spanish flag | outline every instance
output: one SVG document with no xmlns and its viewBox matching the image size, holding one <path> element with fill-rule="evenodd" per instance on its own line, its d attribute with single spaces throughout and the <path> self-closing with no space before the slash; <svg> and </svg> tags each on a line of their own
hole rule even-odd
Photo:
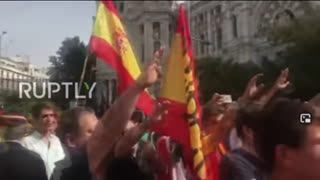
<svg viewBox="0 0 320 180">
<path fill-rule="evenodd" d="M 136 57 L 133 51 L 122 22 L 113 1 L 101 1 L 97 11 L 96 20 L 90 42 L 90 48 L 91 52 L 95 54 L 99 58 L 115 69 L 117 73 L 118 81 L 118 93 L 119 95 L 135 83 L 135 80 L 140 76 L 141 70 Z M 142 110 L 148 115 L 152 112 L 153 105 L 153 99 L 150 94 L 146 90 L 140 97 L 137 107 Z"/>
<path fill-rule="evenodd" d="M 153 128 L 154 131 L 171 137 L 182 144 L 184 148 L 184 156 L 187 163 L 186 164 L 200 180 L 206 179 L 206 171 L 203 153 L 201 149 L 202 145 L 201 140 L 200 122 L 201 116 L 201 110 L 198 98 L 198 83 L 195 74 L 195 62 L 193 54 L 192 43 L 185 7 L 182 4 L 180 7 L 178 20 L 171 52 L 170 53 L 167 67 L 167 71 L 164 78 L 163 84 L 159 101 L 169 101 L 168 109 L 168 113 L 165 117 L 164 123 L 158 126 Z"/>
</svg>

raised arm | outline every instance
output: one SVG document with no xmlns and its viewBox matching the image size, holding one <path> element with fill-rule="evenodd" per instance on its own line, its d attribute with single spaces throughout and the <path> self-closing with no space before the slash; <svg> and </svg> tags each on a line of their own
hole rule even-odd
<svg viewBox="0 0 320 180">
<path fill-rule="evenodd" d="M 271 89 L 264 94 L 259 101 L 261 102 L 263 106 L 269 103 L 272 98 L 281 90 L 285 89 L 285 88 L 289 87 L 290 83 L 289 79 L 288 81 L 289 75 L 289 70 L 288 68 L 284 70 L 283 70 L 274 84 Z"/>
<path fill-rule="evenodd" d="M 264 87 L 264 84 L 258 84 L 259 79 L 264 75 L 260 73 L 261 74 L 257 74 L 250 79 L 246 88 L 243 94 L 238 100 L 239 101 L 248 101 L 253 99 L 257 97 L 262 91 Z"/>
<path fill-rule="evenodd" d="M 105 160 L 109 154 L 113 147 L 115 143 L 119 138 L 121 136 L 128 121 L 130 119 L 140 95 L 144 90 L 152 85 L 157 82 L 160 74 L 161 68 L 158 61 L 161 57 L 163 49 L 162 49 L 155 54 L 155 60 L 147 66 L 144 72 L 140 76 L 134 85 L 133 85 L 123 93 L 103 116 L 89 140 L 87 146 L 87 150 L 89 162 L 90 170 L 95 176 L 99 176 L 103 170 L 104 166 Z"/>
<path fill-rule="evenodd" d="M 117 157 L 121 157 L 125 156 L 130 155 L 132 148 L 149 129 L 153 124 L 160 123 L 162 119 L 162 118 L 167 112 L 166 108 L 167 106 L 167 102 L 163 102 L 165 103 L 157 103 L 157 105 L 154 111 L 150 116 L 150 117 L 143 120 L 143 122 L 129 130 L 124 134 L 116 144 L 115 149 L 115 156 Z"/>
</svg>

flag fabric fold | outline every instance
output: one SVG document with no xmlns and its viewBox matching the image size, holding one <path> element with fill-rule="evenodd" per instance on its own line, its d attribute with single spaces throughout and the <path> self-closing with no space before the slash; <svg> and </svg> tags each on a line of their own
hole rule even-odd
<svg viewBox="0 0 320 180">
<path fill-rule="evenodd" d="M 186 162 L 186 166 L 192 170 L 193 174 L 197 176 L 198 179 L 206 179 L 206 171 L 204 157 L 202 150 L 201 133 L 200 129 L 201 111 L 200 104 L 198 98 L 198 82 L 195 73 L 195 62 L 193 54 L 192 43 L 190 32 L 184 5 L 181 4 L 174 38 L 171 51 L 169 57 L 167 68 L 167 71 L 164 78 L 159 101 L 169 101 L 168 109 L 168 113 L 165 117 L 164 123 L 159 126 L 153 127 L 153 130 L 157 132 L 171 137 L 183 145 L 184 149 L 184 155 Z"/>
<path fill-rule="evenodd" d="M 118 95 L 120 95 L 127 89 L 135 83 L 135 80 L 140 76 L 141 72 L 138 62 L 127 36 L 125 29 L 121 20 L 118 12 L 113 1 L 101 1 L 97 13 L 96 20 L 90 42 L 90 48 L 91 52 L 95 54 L 98 58 L 105 62 L 109 65 L 116 71 L 118 79 Z M 137 104 L 137 107 L 142 110 L 148 115 L 152 112 L 153 104 L 153 99 L 151 95 L 145 90 L 140 97 Z"/>
</svg>

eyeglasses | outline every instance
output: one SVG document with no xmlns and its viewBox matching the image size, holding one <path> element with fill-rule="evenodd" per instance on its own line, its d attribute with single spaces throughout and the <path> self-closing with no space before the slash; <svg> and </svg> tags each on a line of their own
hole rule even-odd
<svg viewBox="0 0 320 180">
<path fill-rule="evenodd" d="M 45 114 L 40 117 L 44 118 L 53 117 L 57 117 L 57 114 L 51 113 L 53 114 Z"/>
</svg>

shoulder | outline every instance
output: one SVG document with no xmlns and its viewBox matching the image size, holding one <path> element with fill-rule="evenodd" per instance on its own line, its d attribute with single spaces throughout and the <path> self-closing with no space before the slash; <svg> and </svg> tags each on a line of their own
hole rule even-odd
<svg viewBox="0 0 320 180">
<path fill-rule="evenodd" d="M 2 150 L 5 150 L 6 154 L 14 156 L 14 159 L 19 159 L 24 160 L 27 162 L 34 162 L 34 160 L 40 160 L 41 162 L 41 157 L 36 153 L 27 149 L 28 148 L 23 147 L 20 143 L 14 142 L 10 142 L 8 143 L 1 143 L 1 145 L 0 145 Z"/>
<path fill-rule="evenodd" d="M 231 153 L 227 155 L 227 157 L 230 162 L 231 163 L 235 165 L 244 166 L 242 165 L 248 164 L 248 160 L 244 154 L 243 150 L 239 149 L 237 149 L 231 152 Z"/>
<path fill-rule="evenodd" d="M 0 145 L 0 153 L 5 152 L 6 146 L 7 145 L 3 142 L 1 142 Z"/>
<path fill-rule="evenodd" d="M 238 179 L 247 179 L 254 178 L 255 176 L 255 169 L 254 167 L 242 153 L 241 150 L 239 151 L 233 151 L 229 154 L 225 156 L 222 160 L 220 169 L 224 170 L 226 172 L 231 176 Z"/>
<path fill-rule="evenodd" d="M 40 139 L 38 138 L 37 137 L 37 132 L 33 132 L 33 133 L 21 139 L 20 142 L 24 145 L 33 143 L 38 140 Z"/>
<path fill-rule="evenodd" d="M 41 156 L 37 153 L 33 151 L 26 149 L 24 149 L 26 156 L 30 158 L 30 159 L 34 159 L 34 160 L 42 162 Z"/>
</svg>

